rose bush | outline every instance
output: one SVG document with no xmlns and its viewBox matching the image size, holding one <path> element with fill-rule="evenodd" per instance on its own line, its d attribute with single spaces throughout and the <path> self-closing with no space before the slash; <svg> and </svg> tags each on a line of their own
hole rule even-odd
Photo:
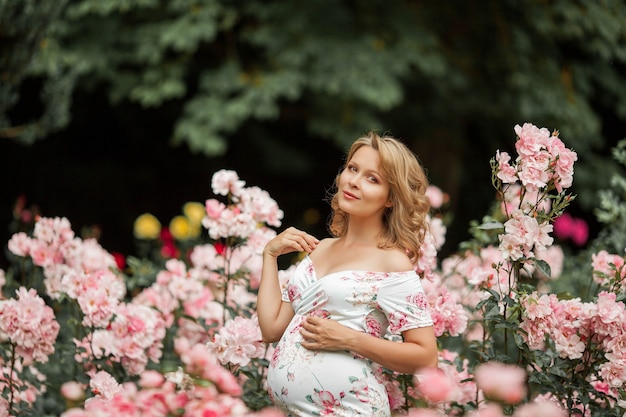
<svg viewBox="0 0 626 417">
<path fill-rule="evenodd" d="M 284 214 L 265 190 L 249 186 L 232 171 L 216 171 L 211 186 L 216 198 L 184 204 L 183 213 L 165 224 L 147 212 L 135 221 L 138 257 L 108 253 L 93 237 L 76 237 L 68 219 L 25 216 L 23 204 L 15 212 L 19 229 L 7 243 L 11 266 L 0 274 L 0 345 L 0 416 L 25 415 L 99 416 L 103 415 L 208 416 L 278 416 L 265 390 L 265 369 L 274 347 L 262 343 L 254 309 L 264 246 L 275 234 Z M 498 150 L 491 162 L 497 201 L 481 222 L 471 223 L 472 238 L 445 260 L 436 257 L 446 238 L 445 193 L 432 185 L 428 192 L 433 210 L 428 234 L 416 270 L 422 277 L 440 346 L 440 368 L 409 376 L 385 372 L 393 414 L 414 416 L 620 416 L 625 412 L 626 352 L 626 313 L 624 305 L 626 232 L 614 225 L 623 224 L 626 206 L 619 194 L 605 192 L 598 216 L 608 227 L 578 257 L 566 253 L 551 234 L 583 247 L 589 229 L 563 212 L 574 197 L 565 192 L 572 184 L 576 153 L 566 147 L 556 132 L 526 124 L 516 127 L 515 157 Z M 298 258 L 279 275 L 284 283 Z M 617 159 L 626 164 L 622 146 L 615 151 Z M 613 183 L 618 188 L 626 183 L 618 175 Z"/>
</svg>

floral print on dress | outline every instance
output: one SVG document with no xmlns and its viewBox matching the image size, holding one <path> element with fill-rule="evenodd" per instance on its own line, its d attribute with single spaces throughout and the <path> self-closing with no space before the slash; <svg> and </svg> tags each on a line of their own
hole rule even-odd
<svg viewBox="0 0 626 417">
<path fill-rule="evenodd" d="M 366 333 L 376 337 L 381 337 L 383 333 L 382 330 L 382 323 L 378 320 L 372 315 L 368 315 L 365 322 L 366 324 Z"/>
<path fill-rule="evenodd" d="M 303 321 L 311 315 L 333 319 L 345 326 L 378 337 L 392 332 L 397 333 L 413 328 L 431 326 L 432 322 L 419 278 L 414 271 L 384 273 L 380 272 L 340 271 L 317 278 L 313 264 L 307 255 L 296 269 L 282 295 L 283 300 L 291 303 L 295 315 L 275 349 L 269 365 L 267 381 L 270 397 L 276 406 L 288 416 L 298 417 L 321 416 L 350 417 L 361 416 L 390 417 L 389 401 L 382 367 L 368 359 L 347 351 L 310 351 L 301 346 L 300 328 Z"/>
<path fill-rule="evenodd" d="M 331 416 L 335 415 L 335 410 L 342 405 L 340 399 L 346 395 L 344 393 L 340 393 L 338 398 L 330 391 L 314 389 L 313 395 L 307 395 L 306 400 L 318 406 L 320 410 L 318 415 L 323 416 Z"/>
<path fill-rule="evenodd" d="M 428 309 L 428 302 L 427 298 L 424 293 L 419 293 L 415 294 L 407 295 L 406 299 L 408 308 L 412 308 L 413 307 L 419 310 L 423 311 Z"/>
<path fill-rule="evenodd" d="M 292 302 L 300 298 L 300 294 L 299 290 L 297 286 L 292 284 L 288 284 L 286 288 L 288 300 Z"/>
</svg>

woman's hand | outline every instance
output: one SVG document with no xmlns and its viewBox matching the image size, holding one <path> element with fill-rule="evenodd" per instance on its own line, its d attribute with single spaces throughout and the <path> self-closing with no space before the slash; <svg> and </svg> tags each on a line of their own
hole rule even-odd
<svg viewBox="0 0 626 417">
<path fill-rule="evenodd" d="M 314 316 L 310 316 L 302 322 L 302 326 L 300 333 L 303 338 L 301 345 L 307 349 L 312 350 L 322 350 L 331 351 L 348 350 L 348 345 L 347 341 L 351 333 L 355 331 L 350 329 L 334 320 Z"/>
<path fill-rule="evenodd" d="M 292 252 L 302 252 L 311 253 L 317 246 L 319 240 L 313 236 L 305 232 L 290 226 L 266 244 L 264 251 L 265 254 L 276 258 L 281 255 Z"/>
</svg>

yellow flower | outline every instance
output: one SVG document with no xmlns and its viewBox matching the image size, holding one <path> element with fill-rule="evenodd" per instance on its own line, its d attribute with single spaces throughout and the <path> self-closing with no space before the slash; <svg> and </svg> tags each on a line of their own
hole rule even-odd
<svg viewBox="0 0 626 417">
<path fill-rule="evenodd" d="M 157 218 L 153 215 L 149 213 L 144 213 L 137 218 L 134 223 L 134 234 L 136 238 L 143 239 L 154 239 L 158 238 L 161 231 L 161 224 Z"/>
<path fill-rule="evenodd" d="M 204 204 L 199 203 L 195 202 L 187 202 L 183 207 L 183 213 L 189 220 L 193 225 L 200 225 L 202 220 L 206 213 Z"/>
<path fill-rule="evenodd" d="M 188 218 L 179 214 L 170 220 L 169 229 L 173 237 L 178 240 L 185 240 L 190 238 L 196 236 L 194 228 Z"/>
</svg>

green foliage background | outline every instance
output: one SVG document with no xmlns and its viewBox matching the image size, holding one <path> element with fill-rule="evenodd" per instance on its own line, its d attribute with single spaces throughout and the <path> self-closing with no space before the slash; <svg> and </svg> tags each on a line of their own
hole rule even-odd
<svg viewBox="0 0 626 417">
<path fill-rule="evenodd" d="M 285 223 L 325 233 L 325 190 L 331 183 L 346 145 L 370 128 L 404 138 L 424 162 L 432 182 L 451 194 L 451 211 L 455 217 L 448 236 L 450 249 L 465 237 L 468 221 L 483 214 L 492 198 L 487 161 L 496 149 L 513 143 L 513 125 L 527 121 L 551 129 L 559 128 L 564 141 L 579 154 L 573 192 L 577 195 L 575 211 L 588 215 L 616 167 L 609 151 L 626 131 L 626 3 L 620 0 L 381 1 L 313 0 L 305 2 L 245 0 L 0 0 L 0 164 L 9 179 L 1 194 L 1 214 L 7 221 L 14 200 L 22 193 L 48 215 L 68 216 L 76 224 L 104 224 L 104 247 L 125 249 L 120 240 L 130 240 L 131 221 L 144 210 L 171 217 L 186 200 L 205 201 L 212 171 L 233 168 L 271 193 L 286 211 Z M 304 218 L 307 208 L 318 214 Z"/>
</svg>

